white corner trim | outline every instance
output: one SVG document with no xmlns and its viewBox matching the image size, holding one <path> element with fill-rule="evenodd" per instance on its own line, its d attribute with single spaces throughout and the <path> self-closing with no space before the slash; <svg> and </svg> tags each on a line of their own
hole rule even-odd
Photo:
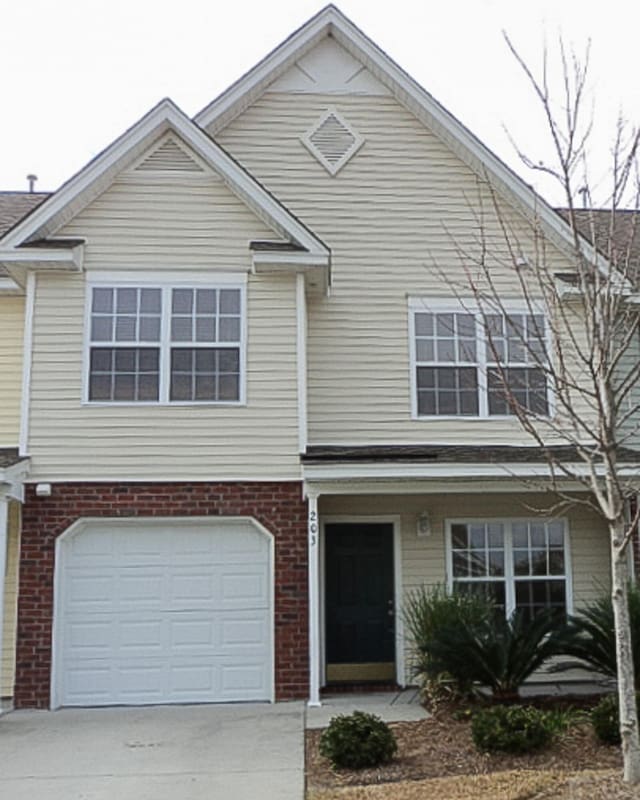
<svg viewBox="0 0 640 800">
<path fill-rule="evenodd" d="M 35 297 L 37 281 L 36 274 L 30 271 L 27 276 L 23 344 L 23 359 L 20 416 L 19 447 L 19 455 L 27 455 L 29 449 L 30 405 L 33 339 Z"/>
<path fill-rule="evenodd" d="M 298 420 L 298 447 L 300 453 L 305 453 L 307 444 L 307 313 L 304 275 L 299 273 L 296 277 L 296 336 L 297 370 Z"/>
</svg>

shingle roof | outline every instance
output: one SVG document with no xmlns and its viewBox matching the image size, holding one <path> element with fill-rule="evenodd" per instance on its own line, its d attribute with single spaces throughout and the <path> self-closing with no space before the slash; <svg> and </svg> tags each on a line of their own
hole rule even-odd
<svg viewBox="0 0 640 800">
<path fill-rule="evenodd" d="M 18 448 L 0 448 L 0 470 L 14 465 L 25 459 L 25 457 L 19 455 Z"/>
<path fill-rule="evenodd" d="M 6 192 L 0 191 L 0 238 L 18 222 L 50 196 L 50 193 L 38 193 L 7 191 Z"/>
<path fill-rule="evenodd" d="M 578 232 L 591 243 L 595 238 L 595 244 L 604 256 L 608 257 L 610 244 L 614 264 L 637 283 L 640 273 L 640 211 L 628 209 L 617 209 L 612 219 L 612 209 L 577 209 L 572 212 Z M 570 214 L 567 209 L 559 208 L 558 212 L 565 220 L 569 220 Z"/>
<path fill-rule="evenodd" d="M 395 462 L 486 463 L 494 464 L 507 463 L 548 463 L 549 455 L 566 463 L 581 461 L 574 446 L 559 445 L 545 449 L 535 446 L 435 445 L 423 444 L 418 445 L 340 446 L 309 446 L 301 458 L 303 463 L 338 462 Z M 640 463 L 640 451 L 622 447 L 619 452 L 619 461 L 626 463 Z"/>
<path fill-rule="evenodd" d="M 51 193 L 36 192 L 0 191 L 0 238 L 12 228 L 18 222 L 26 216 L 49 197 Z M 7 274 L 4 268 L 0 266 L 0 277 Z"/>
</svg>

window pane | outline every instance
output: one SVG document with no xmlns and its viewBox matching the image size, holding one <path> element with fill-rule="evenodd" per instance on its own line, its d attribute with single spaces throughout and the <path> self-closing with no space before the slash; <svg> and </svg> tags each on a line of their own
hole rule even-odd
<svg viewBox="0 0 640 800">
<path fill-rule="evenodd" d="M 554 575 L 563 575 L 565 572 L 564 550 L 549 550 L 549 574 Z"/>
<path fill-rule="evenodd" d="M 90 377 L 89 388 L 89 400 L 96 401 L 107 401 L 111 400 L 111 375 L 93 375 Z"/>
<path fill-rule="evenodd" d="M 496 523 L 489 523 L 487 527 L 488 539 L 488 543 L 490 547 L 495 548 L 499 547 L 504 548 L 504 532 L 502 524 Z"/>
<path fill-rule="evenodd" d="M 434 351 L 433 340 L 423 339 L 418 339 L 416 342 L 416 357 L 417 361 L 434 361 Z"/>
<path fill-rule="evenodd" d="M 456 577 L 467 577 L 469 574 L 469 560 L 466 552 L 455 552 L 453 555 L 453 575 Z"/>
<path fill-rule="evenodd" d="M 116 374 L 114 377 L 114 395 L 113 399 L 117 401 L 132 401 L 136 399 L 135 394 L 135 375 L 131 374 Z"/>
<path fill-rule="evenodd" d="M 112 362 L 113 350 L 110 348 L 92 348 L 90 355 L 90 368 L 91 372 L 110 372 L 112 368 Z"/>
<path fill-rule="evenodd" d="M 476 549 L 481 548 L 481 549 L 486 547 L 486 530 L 484 525 L 469 525 L 470 544 L 471 548 Z"/>
<path fill-rule="evenodd" d="M 220 291 L 220 314 L 235 314 L 240 315 L 240 302 L 241 294 L 239 289 L 225 289 Z"/>
<path fill-rule="evenodd" d="M 435 388 L 435 369 L 431 368 L 419 367 L 417 370 L 417 384 L 419 388 Z"/>
<path fill-rule="evenodd" d="M 173 348 L 171 356 L 171 368 L 170 399 L 206 402 L 235 401 L 239 399 L 239 351 L 214 348 Z"/>
<path fill-rule="evenodd" d="M 548 574 L 547 563 L 547 552 L 546 548 L 542 550 L 537 549 L 531 551 L 531 574 L 535 576 L 543 576 Z"/>
<path fill-rule="evenodd" d="M 451 526 L 452 544 L 453 548 L 466 548 L 468 544 L 467 525 L 455 524 Z"/>
<path fill-rule="evenodd" d="M 437 339 L 437 356 L 436 360 L 440 362 L 456 362 L 455 339 Z"/>
<path fill-rule="evenodd" d="M 93 316 L 91 322 L 91 339 L 93 342 L 106 341 L 111 341 L 113 334 L 113 317 L 110 316 L 98 317 Z"/>
<path fill-rule="evenodd" d="M 216 290 L 208 289 L 199 289 L 196 294 L 196 314 L 208 314 L 214 316 L 216 313 Z"/>
<path fill-rule="evenodd" d="M 159 400 L 159 381 L 158 374 L 143 374 L 138 375 L 138 395 L 137 400 L 145 402 L 151 402 Z"/>
<path fill-rule="evenodd" d="M 193 290 L 189 289 L 174 289 L 172 292 L 172 314 L 186 314 L 191 315 L 193 311 Z"/>
<path fill-rule="evenodd" d="M 136 362 L 137 350 L 128 348 L 126 349 L 117 349 L 114 351 L 115 365 L 115 372 L 135 372 L 136 368 Z"/>
<path fill-rule="evenodd" d="M 109 313 L 113 313 L 113 289 L 107 288 L 94 288 L 92 296 L 92 312 Z"/>
<path fill-rule="evenodd" d="M 548 538 L 550 547 L 562 547 L 564 544 L 564 529 L 562 523 L 554 522 L 550 522 L 548 525 Z"/>
<path fill-rule="evenodd" d="M 177 317 L 173 316 L 171 322 L 171 339 L 175 342 L 191 342 L 193 334 L 192 323 L 192 317 Z"/>
<path fill-rule="evenodd" d="M 436 415 L 437 411 L 436 406 L 436 399 L 434 391 L 418 391 L 418 414 L 424 416 L 431 416 Z"/>
<path fill-rule="evenodd" d="M 512 528 L 513 534 L 513 543 L 514 547 L 520 547 L 527 548 L 529 544 L 528 533 L 528 527 L 527 523 L 518 522 L 513 524 Z"/>
<path fill-rule="evenodd" d="M 439 337 L 452 337 L 455 331 L 454 324 L 454 314 L 436 314 L 436 335 Z"/>
<path fill-rule="evenodd" d="M 225 373 L 234 372 L 239 372 L 240 365 L 239 356 L 240 351 L 236 348 L 226 348 L 224 349 L 218 350 L 219 366 L 220 371 Z"/>
<path fill-rule="evenodd" d="M 150 314 L 155 314 L 159 315 L 161 312 L 161 289 L 152 288 L 150 289 L 141 289 L 140 296 L 140 309 L 141 313 Z"/>
<path fill-rule="evenodd" d="M 136 316 L 116 316 L 115 337 L 115 341 L 120 342 L 131 342 L 136 341 Z"/>
<path fill-rule="evenodd" d="M 501 550 L 489 550 L 489 574 L 493 576 L 500 576 L 504 575 L 504 552 Z"/>
<path fill-rule="evenodd" d="M 120 288 L 116 290 L 116 310 L 118 313 L 137 314 L 137 304 L 138 290 L 134 288 Z"/>
<path fill-rule="evenodd" d="M 513 549 L 514 574 L 519 575 L 530 575 L 529 551 L 527 550 Z"/>
<path fill-rule="evenodd" d="M 215 342 L 216 338 L 215 317 L 196 317 L 196 342 Z"/>
<path fill-rule="evenodd" d="M 240 319 L 232 317 L 221 317 L 219 321 L 219 341 L 224 342 L 240 342 Z"/>
<path fill-rule="evenodd" d="M 219 378 L 219 395 L 218 399 L 221 401 L 235 401 L 239 400 L 239 377 L 236 375 L 221 375 Z"/>
<path fill-rule="evenodd" d="M 432 314 L 422 313 L 417 313 L 415 316 L 415 331 L 418 336 L 433 336 L 434 332 L 434 322 Z"/>
<path fill-rule="evenodd" d="M 155 342 L 160 340 L 160 318 L 158 317 L 145 316 L 140 318 L 140 324 L 139 337 L 140 341 L 144 341 Z"/>
<path fill-rule="evenodd" d="M 531 547 L 537 548 L 546 546 L 546 527 L 545 523 L 534 522 L 530 524 L 530 537 Z"/>
</svg>

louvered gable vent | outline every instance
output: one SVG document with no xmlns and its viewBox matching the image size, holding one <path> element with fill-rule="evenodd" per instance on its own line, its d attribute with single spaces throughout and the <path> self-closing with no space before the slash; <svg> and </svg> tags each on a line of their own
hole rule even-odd
<svg viewBox="0 0 640 800">
<path fill-rule="evenodd" d="M 200 172 L 204 171 L 201 166 L 189 156 L 189 154 L 182 149 L 173 138 L 168 138 L 143 161 L 136 167 L 135 171 L 157 171 Z"/>
<path fill-rule="evenodd" d="M 332 175 L 336 175 L 341 168 L 345 165 L 364 143 L 364 138 L 357 133 L 335 109 L 328 109 L 311 129 L 303 136 L 302 140 L 309 150 Z"/>
</svg>

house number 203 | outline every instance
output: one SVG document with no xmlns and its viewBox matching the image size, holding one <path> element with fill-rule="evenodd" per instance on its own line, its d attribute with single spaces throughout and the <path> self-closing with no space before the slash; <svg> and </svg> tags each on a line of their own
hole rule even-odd
<svg viewBox="0 0 640 800">
<path fill-rule="evenodd" d="M 317 510 L 310 510 L 309 515 L 309 536 L 310 546 L 315 547 L 317 543 L 318 526 L 317 519 Z"/>
</svg>

